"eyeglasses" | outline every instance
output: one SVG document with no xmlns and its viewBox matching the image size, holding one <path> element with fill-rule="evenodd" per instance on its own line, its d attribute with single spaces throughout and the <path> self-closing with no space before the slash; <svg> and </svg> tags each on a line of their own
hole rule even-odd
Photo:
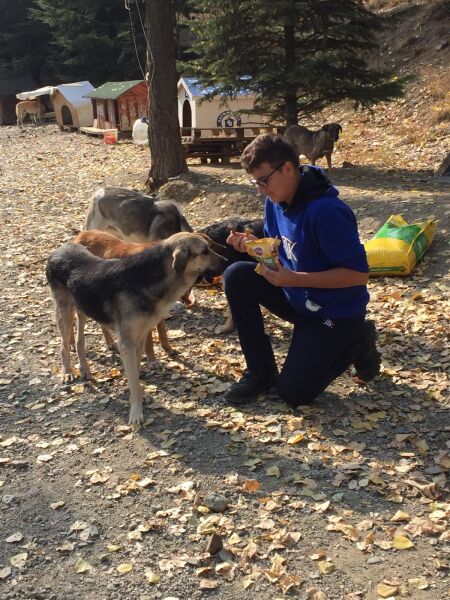
<svg viewBox="0 0 450 600">
<path fill-rule="evenodd" d="M 279 165 L 270 173 L 266 176 L 256 179 L 251 179 L 250 182 L 251 183 L 256 186 L 264 187 L 264 188 L 268 187 L 269 180 L 272 176 L 276 172 L 284 165 L 286 161 L 284 161 Z"/>
</svg>

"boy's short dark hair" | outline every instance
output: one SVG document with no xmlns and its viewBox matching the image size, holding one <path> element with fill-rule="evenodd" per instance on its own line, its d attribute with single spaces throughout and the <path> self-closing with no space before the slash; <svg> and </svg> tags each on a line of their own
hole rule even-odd
<svg viewBox="0 0 450 600">
<path fill-rule="evenodd" d="M 264 134 L 256 137 L 244 150 L 241 156 L 240 161 L 242 166 L 247 172 L 251 172 L 255 168 L 259 167 L 264 162 L 269 163 L 273 169 L 285 162 L 289 161 L 296 167 L 299 163 L 299 158 L 294 149 L 289 144 L 285 142 L 281 136 L 275 136 L 268 134 Z"/>
</svg>

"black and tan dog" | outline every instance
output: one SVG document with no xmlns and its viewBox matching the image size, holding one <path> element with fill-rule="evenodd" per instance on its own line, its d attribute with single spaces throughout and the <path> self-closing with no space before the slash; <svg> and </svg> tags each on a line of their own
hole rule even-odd
<svg viewBox="0 0 450 600">
<path fill-rule="evenodd" d="M 306 156 L 313 166 L 317 160 L 325 156 L 327 161 L 328 171 L 332 172 L 332 161 L 331 159 L 334 148 L 334 144 L 338 141 L 339 135 L 342 131 L 341 125 L 337 123 L 328 123 L 323 125 L 321 129 L 316 131 L 312 131 L 305 127 L 298 125 L 294 125 L 287 127 L 284 134 L 284 138 L 287 143 L 292 146 L 298 155 Z"/>
<path fill-rule="evenodd" d="M 231 246 L 226 243 L 228 237 L 232 228 L 236 231 L 241 232 L 249 231 L 258 238 L 264 237 L 264 223 L 263 219 L 255 220 L 237 217 L 233 217 L 214 223 L 199 230 L 219 245 L 217 251 L 225 260 L 220 263 L 216 269 L 206 271 L 203 277 L 207 282 L 211 282 L 217 276 L 222 275 L 227 266 L 239 261 L 254 261 L 254 259 L 247 254 L 238 252 Z M 226 322 L 215 331 L 218 333 L 223 334 L 232 332 L 235 328 L 229 308 L 227 312 Z"/>
<path fill-rule="evenodd" d="M 130 407 L 129 424 L 143 423 L 143 392 L 139 382 L 139 364 L 149 331 L 166 316 L 172 304 L 180 298 L 206 270 L 218 268 L 221 258 L 215 254 L 205 237 L 192 233 L 178 233 L 142 252 L 119 259 L 105 260 L 95 256 L 82 246 L 71 243 L 65 244 L 54 251 L 48 258 L 46 272 L 47 278 L 55 304 L 57 324 L 62 338 L 61 357 L 63 381 L 71 381 L 73 377 L 70 365 L 70 341 L 74 312 L 78 318 L 76 346 L 82 378 L 90 380 L 91 376 L 85 355 L 84 328 L 87 316 L 116 332 L 119 350 L 130 390 Z"/>
</svg>

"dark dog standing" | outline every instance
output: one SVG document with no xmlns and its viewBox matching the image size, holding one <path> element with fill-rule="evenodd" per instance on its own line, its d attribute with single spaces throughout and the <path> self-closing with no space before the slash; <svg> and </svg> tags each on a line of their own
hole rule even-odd
<svg viewBox="0 0 450 600">
<path fill-rule="evenodd" d="M 236 262 L 244 260 L 253 261 L 253 258 L 248 255 L 238 252 L 231 246 L 226 243 L 232 227 L 241 232 L 248 230 L 258 238 L 264 237 L 263 227 L 264 223 L 263 219 L 255 220 L 236 218 L 229 218 L 223 221 L 212 224 L 200 230 L 201 233 L 205 234 L 216 243 L 220 245 L 216 251 L 227 260 L 219 264 L 217 269 L 205 271 L 204 278 L 206 281 L 210 282 L 217 276 L 222 275 L 227 266 Z M 229 333 L 234 330 L 234 326 L 230 311 L 227 309 L 227 319 L 225 323 L 217 329 L 217 333 Z"/>
<path fill-rule="evenodd" d="M 284 135 L 285 141 L 292 146 L 298 155 L 303 155 L 307 157 L 313 166 L 317 160 L 325 156 L 327 161 L 328 171 L 332 172 L 332 161 L 331 159 L 334 148 L 334 144 L 338 141 L 339 135 L 342 131 L 341 125 L 337 123 L 326 123 L 320 130 L 312 131 L 303 126 L 297 125 L 293 125 L 286 128 Z"/>
</svg>

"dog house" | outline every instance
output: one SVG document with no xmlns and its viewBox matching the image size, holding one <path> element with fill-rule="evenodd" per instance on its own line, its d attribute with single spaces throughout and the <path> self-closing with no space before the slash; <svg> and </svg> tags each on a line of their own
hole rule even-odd
<svg viewBox="0 0 450 600">
<path fill-rule="evenodd" d="M 17 103 L 16 94 L 22 90 L 28 88 L 33 87 L 35 84 L 33 80 L 30 76 L 23 76 L 25 77 L 0 79 L 0 125 L 6 125 L 16 123 L 16 118 L 15 107 Z"/>
<path fill-rule="evenodd" d="M 209 100 L 205 100 L 205 96 L 213 91 L 213 88 L 202 87 L 197 78 L 191 77 L 180 78 L 178 85 L 178 111 L 180 126 L 184 128 L 193 128 L 204 129 L 221 128 L 242 127 L 246 124 L 258 125 L 263 123 L 263 118 L 254 114 L 248 115 L 239 111 L 253 109 L 255 101 L 255 95 L 244 89 L 237 93 L 235 98 L 224 101 L 223 97 L 218 95 Z"/>
<path fill-rule="evenodd" d="M 55 115 L 51 98 L 51 96 L 56 88 L 53 86 L 44 86 L 44 87 L 29 91 L 23 92 L 16 94 L 16 98 L 20 101 L 27 100 L 34 100 L 39 97 L 39 98 L 45 107 L 45 112 L 42 118 L 48 120 L 53 119 Z"/>
<path fill-rule="evenodd" d="M 93 112 L 92 103 L 90 99 L 83 97 L 94 88 L 89 81 L 57 85 L 51 95 L 51 99 L 54 109 L 56 122 L 61 130 L 66 129 L 79 129 L 84 126 L 92 126 L 93 122 Z"/>
<path fill-rule="evenodd" d="M 131 131 L 135 120 L 139 118 L 147 115 L 147 102 L 148 90 L 147 83 L 142 80 L 132 80 L 134 81 L 109 82 L 85 94 L 85 98 L 90 98 L 92 102 L 93 116 L 93 127 L 81 127 L 81 131 L 88 133 L 102 133 L 106 130 Z"/>
</svg>

